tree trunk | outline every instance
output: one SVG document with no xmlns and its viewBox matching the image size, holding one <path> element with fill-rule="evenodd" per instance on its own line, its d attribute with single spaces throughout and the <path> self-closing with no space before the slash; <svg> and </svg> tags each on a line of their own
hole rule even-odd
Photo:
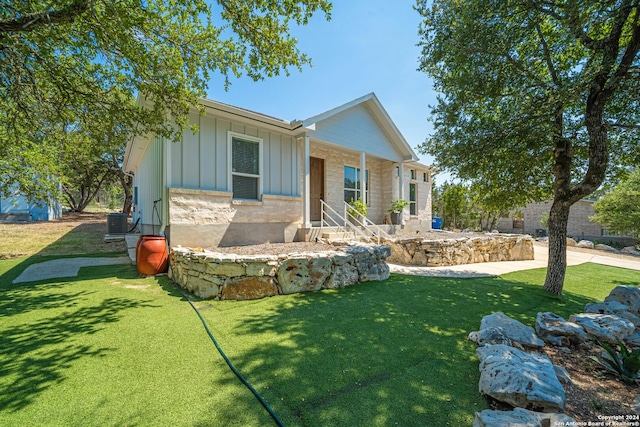
<svg viewBox="0 0 640 427">
<path fill-rule="evenodd" d="M 569 218 L 570 204 L 554 201 L 550 210 L 548 223 L 549 235 L 549 250 L 547 272 L 544 289 L 549 292 L 561 296 L 563 287 L 567 264 L 566 257 L 566 242 L 568 218 Z"/>
</svg>

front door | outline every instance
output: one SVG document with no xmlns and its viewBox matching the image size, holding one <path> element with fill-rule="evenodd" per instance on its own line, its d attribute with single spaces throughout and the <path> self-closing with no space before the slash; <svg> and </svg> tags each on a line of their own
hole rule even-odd
<svg viewBox="0 0 640 427">
<path fill-rule="evenodd" d="M 321 221 L 322 211 L 320 200 L 324 200 L 324 159 L 310 157 L 310 221 Z"/>
</svg>

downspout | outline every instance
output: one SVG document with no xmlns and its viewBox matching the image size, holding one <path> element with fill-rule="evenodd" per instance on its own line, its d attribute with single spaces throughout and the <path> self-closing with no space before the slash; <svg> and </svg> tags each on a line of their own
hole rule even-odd
<svg viewBox="0 0 640 427">
<path fill-rule="evenodd" d="M 162 215 L 162 222 L 159 235 L 164 236 L 165 234 L 165 230 L 167 226 L 169 215 L 169 191 L 168 187 L 170 180 L 170 174 L 171 148 L 163 136 L 162 141 L 163 146 L 161 163 L 163 170 L 162 188 L 160 193 L 162 199 L 161 203 Z"/>
</svg>

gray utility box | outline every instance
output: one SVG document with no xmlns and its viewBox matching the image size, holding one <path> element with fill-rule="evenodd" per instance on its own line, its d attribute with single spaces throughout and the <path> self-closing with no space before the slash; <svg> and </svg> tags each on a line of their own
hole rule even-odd
<svg viewBox="0 0 640 427">
<path fill-rule="evenodd" d="M 107 221 L 107 234 L 111 235 L 118 234 L 126 234 L 128 226 L 128 215 L 120 213 L 114 213 L 108 214 Z"/>
</svg>

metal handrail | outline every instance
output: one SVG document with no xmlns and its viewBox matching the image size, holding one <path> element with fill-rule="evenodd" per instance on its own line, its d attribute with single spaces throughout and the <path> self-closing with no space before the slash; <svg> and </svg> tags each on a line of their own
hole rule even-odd
<svg viewBox="0 0 640 427">
<path fill-rule="evenodd" d="M 348 203 L 344 202 L 344 206 L 345 218 L 352 218 L 356 223 L 362 227 L 362 229 L 358 229 L 360 235 L 363 235 L 367 239 L 371 238 L 375 238 L 378 244 L 380 244 L 380 238 L 386 239 L 388 240 L 392 238 L 377 225 L 371 221 L 365 216 L 362 217 L 362 221 L 358 218 L 354 217 L 353 215 L 349 214 L 349 210 L 353 209 Z M 361 230 L 364 230 L 370 234 L 368 235 Z"/>
<path fill-rule="evenodd" d="M 332 214 L 336 216 L 344 222 L 344 218 L 337 212 L 322 200 L 320 200 L 321 206 L 321 225 L 320 223 L 321 233 L 326 223 L 327 228 L 328 227 L 338 228 L 338 232 L 345 233 L 346 231 L 345 226 L 340 224 L 330 215 Z"/>
</svg>

